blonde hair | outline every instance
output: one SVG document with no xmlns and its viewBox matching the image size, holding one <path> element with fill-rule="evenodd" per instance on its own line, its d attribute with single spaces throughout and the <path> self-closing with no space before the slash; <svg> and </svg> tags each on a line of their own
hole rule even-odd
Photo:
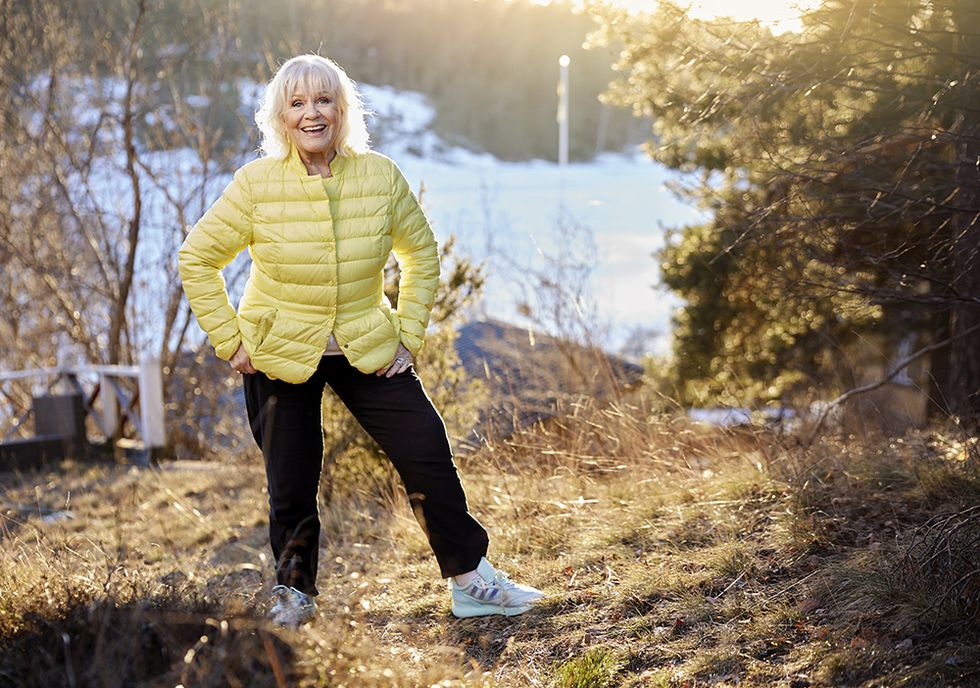
<svg viewBox="0 0 980 688">
<path fill-rule="evenodd" d="M 350 157 L 369 151 L 369 137 L 365 120 L 367 112 L 355 85 L 340 66 L 328 58 L 310 53 L 294 57 L 283 63 L 266 86 L 254 119 L 262 134 L 260 149 L 267 156 L 284 159 L 289 153 L 290 142 L 286 134 L 284 119 L 285 109 L 297 86 L 302 85 L 307 93 L 325 92 L 332 97 L 336 105 L 339 125 L 335 134 L 334 147 L 338 155 Z"/>
</svg>

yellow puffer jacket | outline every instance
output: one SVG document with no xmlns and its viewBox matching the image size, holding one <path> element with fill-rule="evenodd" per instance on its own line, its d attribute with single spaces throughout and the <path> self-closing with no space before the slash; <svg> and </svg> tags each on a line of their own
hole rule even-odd
<svg viewBox="0 0 980 688">
<path fill-rule="evenodd" d="M 398 166 L 388 157 L 373 151 L 349 158 L 337 155 L 331 163 L 332 176 L 309 175 L 294 146 L 286 159 L 260 158 L 241 167 L 217 200 L 190 231 L 179 251 L 179 270 L 188 302 L 219 357 L 228 361 L 242 344 L 256 370 L 293 384 L 307 380 L 317 368 L 331 332 L 350 363 L 362 372 L 371 373 L 392 362 L 400 340 L 414 356 L 422 348 L 440 274 L 437 244 L 423 210 Z M 220 270 L 247 246 L 253 261 L 237 312 L 230 302 Z M 392 249 L 401 267 L 397 313 L 383 294 L 383 268 Z"/>
</svg>

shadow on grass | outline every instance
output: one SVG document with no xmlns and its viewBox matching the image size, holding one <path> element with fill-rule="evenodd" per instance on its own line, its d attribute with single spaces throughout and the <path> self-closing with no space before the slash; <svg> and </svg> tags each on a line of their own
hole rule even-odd
<svg viewBox="0 0 980 688">
<path fill-rule="evenodd" d="M 561 613 L 561 605 L 551 601 L 539 603 L 536 607 L 521 614 L 509 617 L 497 614 L 478 617 L 458 618 L 452 615 L 447 599 L 445 603 L 423 603 L 408 611 L 393 613 L 372 611 L 367 613 L 363 617 L 367 625 L 377 629 L 397 629 L 406 636 L 419 636 L 434 631 L 436 636 L 432 639 L 438 648 L 458 650 L 460 659 L 471 668 L 479 667 L 482 671 L 490 671 L 499 665 L 509 646 L 516 640 L 527 641 L 529 637 L 547 635 L 553 630 L 552 617 L 557 613 Z"/>
<path fill-rule="evenodd" d="M 282 685 L 292 685 L 293 649 L 254 616 L 227 616 L 209 604 L 165 599 L 156 599 L 119 607 L 105 600 L 67 607 L 58 618 L 26 615 L 21 633 L 0 640 L 0 687 L 117 686 L 232 685 L 271 686 Z"/>
<path fill-rule="evenodd" d="M 562 606 L 559 600 L 546 598 L 524 613 L 509 617 L 498 615 L 467 618 L 457 618 L 447 611 L 445 619 L 448 627 L 447 643 L 459 648 L 468 663 L 485 671 L 491 671 L 498 667 L 515 642 L 526 643 L 551 636 L 554 632 L 554 616 L 561 614 Z"/>
</svg>

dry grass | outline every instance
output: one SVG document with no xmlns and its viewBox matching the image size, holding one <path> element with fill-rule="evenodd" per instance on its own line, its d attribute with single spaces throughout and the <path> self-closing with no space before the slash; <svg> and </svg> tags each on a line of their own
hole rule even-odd
<svg viewBox="0 0 980 688">
<path fill-rule="evenodd" d="M 324 509 L 317 622 L 295 632 L 273 628 L 261 618 L 272 582 L 266 535 L 266 499 L 260 461 L 255 457 L 213 465 L 175 464 L 159 469 L 71 465 L 56 473 L 5 477 L 0 552 L 0 685 L 53 686 L 294 686 L 692 686 L 973 685 L 980 681 L 975 589 L 968 558 L 945 555 L 978 546 L 970 506 L 978 503 L 980 480 L 969 444 L 920 433 L 868 443 L 829 439 L 803 455 L 769 436 L 708 430 L 652 413 L 642 402 L 601 409 L 586 400 L 567 409 L 564 418 L 458 458 L 471 509 L 491 534 L 491 562 L 550 595 L 541 608 L 517 617 L 458 620 L 451 616 L 447 589 L 404 495 L 393 478 L 345 486 Z"/>
</svg>

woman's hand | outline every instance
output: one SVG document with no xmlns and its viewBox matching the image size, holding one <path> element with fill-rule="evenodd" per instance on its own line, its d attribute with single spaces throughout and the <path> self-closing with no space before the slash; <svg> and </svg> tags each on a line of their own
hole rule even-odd
<svg viewBox="0 0 980 688">
<path fill-rule="evenodd" d="M 414 358 L 410 352 L 406 349 L 402 343 L 399 343 L 393 361 L 389 364 L 376 371 L 376 376 L 384 375 L 389 378 L 396 374 L 401 373 L 414 363 Z"/>
<path fill-rule="evenodd" d="M 249 357 L 243 346 L 240 344 L 236 352 L 229 361 L 232 368 L 239 373 L 246 373 L 253 374 L 258 372 L 252 365 Z"/>
</svg>

